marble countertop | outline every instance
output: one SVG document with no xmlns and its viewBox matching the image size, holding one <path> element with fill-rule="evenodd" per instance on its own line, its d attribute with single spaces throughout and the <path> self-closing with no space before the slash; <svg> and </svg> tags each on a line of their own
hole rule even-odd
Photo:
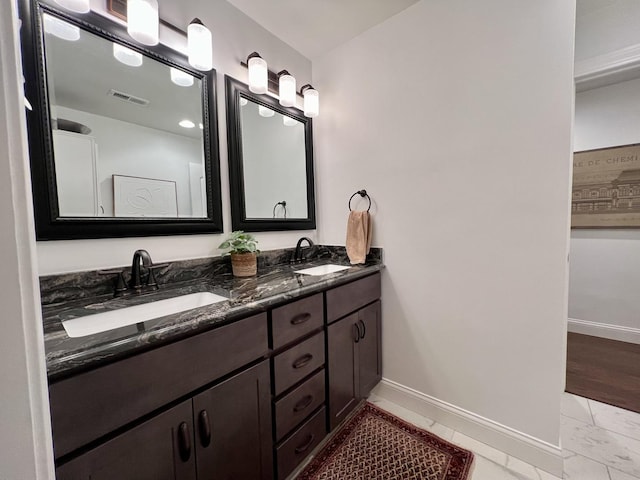
<svg viewBox="0 0 640 480">
<path fill-rule="evenodd" d="M 384 268 L 380 259 L 369 260 L 365 265 L 352 266 L 345 270 L 327 275 L 315 276 L 296 274 L 296 270 L 329 263 L 349 263 L 323 259 L 296 265 L 282 264 L 261 266 L 256 277 L 236 278 L 226 272 L 187 281 L 164 284 L 157 292 L 114 299 L 111 294 L 44 305 L 43 310 L 46 361 L 49 380 L 57 380 L 106 363 L 223 325 L 287 302 L 292 299 L 318 292 L 374 273 Z M 84 337 L 70 338 L 66 333 L 61 321 L 88 315 L 196 292 L 210 292 L 227 297 L 227 301 Z"/>
</svg>

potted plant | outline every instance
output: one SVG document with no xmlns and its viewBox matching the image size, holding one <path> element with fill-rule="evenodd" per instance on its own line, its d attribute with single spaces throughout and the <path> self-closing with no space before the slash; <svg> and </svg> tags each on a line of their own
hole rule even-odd
<svg viewBox="0 0 640 480">
<path fill-rule="evenodd" d="M 246 277 L 255 276 L 257 272 L 257 254 L 259 251 L 257 248 L 257 241 L 253 235 L 240 231 L 233 231 L 230 235 L 224 242 L 220 244 L 218 248 L 223 249 L 229 249 L 228 253 L 231 257 L 233 275 L 237 277 Z"/>
</svg>

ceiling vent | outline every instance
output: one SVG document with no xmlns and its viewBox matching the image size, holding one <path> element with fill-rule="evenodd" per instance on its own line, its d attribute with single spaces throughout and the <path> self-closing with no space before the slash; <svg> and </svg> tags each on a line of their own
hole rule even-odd
<svg viewBox="0 0 640 480">
<path fill-rule="evenodd" d="M 134 104 L 139 106 L 143 106 L 145 107 L 149 105 L 150 101 L 139 97 L 112 89 L 108 91 L 108 95 L 123 101 Z"/>
</svg>

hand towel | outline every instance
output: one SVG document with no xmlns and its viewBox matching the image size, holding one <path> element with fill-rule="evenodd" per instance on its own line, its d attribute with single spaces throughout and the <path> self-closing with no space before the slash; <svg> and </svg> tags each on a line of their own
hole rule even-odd
<svg viewBox="0 0 640 480">
<path fill-rule="evenodd" d="M 351 211 L 349 215 L 347 225 L 346 246 L 347 254 L 352 265 L 365 263 L 366 256 L 369 252 L 371 244 L 372 228 L 371 217 L 367 211 Z"/>
</svg>

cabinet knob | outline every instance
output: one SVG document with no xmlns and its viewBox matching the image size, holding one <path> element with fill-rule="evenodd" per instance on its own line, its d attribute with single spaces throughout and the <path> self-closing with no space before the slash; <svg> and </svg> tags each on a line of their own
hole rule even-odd
<svg viewBox="0 0 640 480">
<path fill-rule="evenodd" d="M 190 458 L 191 454 L 191 445 L 189 427 L 186 422 L 182 422 L 178 428 L 178 448 L 180 457 L 183 462 L 187 462 Z"/>
<path fill-rule="evenodd" d="M 198 427 L 201 446 L 206 448 L 210 445 L 211 441 L 211 432 L 209 419 L 208 414 L 206 410 L 202 410 L 198 416 Z"/>
<path fill-rule="evenodd" d="M 290 321 L 291 325 L 299 325 L 308 321 L 311 317 L 311 313 L 306 312 L 297 315 L 293 317 Z"/>
<path fill-rule="evenodd" d="M 297 454 L 300 454 L 306 451 L 310 447 L 313 442 L 315 435 L 314 434 L 310 434 L 304 444 L 301 445 L 295 448 L 294 452 Z"/>
<path fill-rule="evenodd" d="M 295 369 L 299 369 L 303 367 L 309 363 L 313 358 L 313 354 L 305 354 L 294 362 L 291 366 Z"/>
<path fill-rule="evenodd" d="M 313 396 L 311 395 L 307 395 L 304 397 L 294 406 L 293 411 L 296 413 L 301 411 L 307 408 L 313 401 Z"/>
</svg>

